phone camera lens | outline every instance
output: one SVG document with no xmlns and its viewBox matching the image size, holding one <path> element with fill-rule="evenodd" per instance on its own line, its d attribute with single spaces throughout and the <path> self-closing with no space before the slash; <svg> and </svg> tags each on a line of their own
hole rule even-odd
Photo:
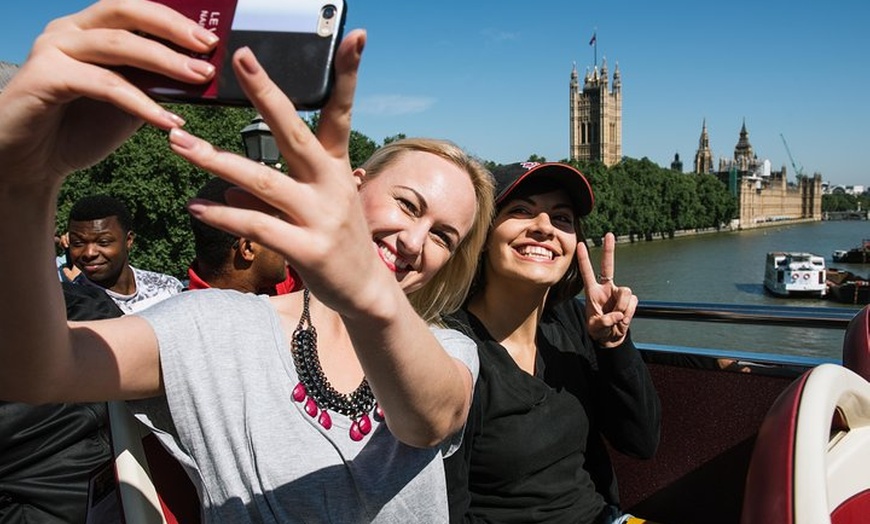
<svg viewBox="0 0 870 524">
<path fill-rule="evenodd" d="M 322 13 L 323 18 L 328 20 L 333 18 L 335 16 L 336 12 L 336 7 L 333 5 L 328 5 L 323 8 Z"/>
</svg>

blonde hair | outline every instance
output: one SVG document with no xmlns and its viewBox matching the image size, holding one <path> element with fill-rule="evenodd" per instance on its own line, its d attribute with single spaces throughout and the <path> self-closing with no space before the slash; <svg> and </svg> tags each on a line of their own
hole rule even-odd
<svg viewBox="0 0 870 524">
<path fill-rule="evenodd" d="M 407 295 L 408 299 L 419 315 L 429 323 L 442 324 L 442 317 L 459 309 L 464 302 L 475 274 L 477 263 L 487 235 L 494 212 L 494 184 L 491 174 L 482 164 L 452 142 L 446 140 L 423 138 L 406 138 L 389 143 L 378 149 L 361 167 L 366 172 L 363 184 L 394 163 L 401 155 L 411 152 L 421 152 L 433 154 L 454 164 L 468 174 L 474 188 L 477 206 L 473 223 L 468 233 L 442 268 L 423 287 Z"/>
</svg>

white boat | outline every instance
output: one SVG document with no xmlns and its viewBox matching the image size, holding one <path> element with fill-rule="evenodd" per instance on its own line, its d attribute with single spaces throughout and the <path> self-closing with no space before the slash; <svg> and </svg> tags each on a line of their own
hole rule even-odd
<svg viewBox="0 0 870 524">
<path fill-rule="evenodd" d="M 827 290 L 826 281 L 826 270 L 824 257 L 806 252 L 769 252 L 766 259 L 764 285 L 767 290 L 774 295 L 783 297 L 790 296 L 806 296 L 821 297 L 825 296 Z"/>
</svg>

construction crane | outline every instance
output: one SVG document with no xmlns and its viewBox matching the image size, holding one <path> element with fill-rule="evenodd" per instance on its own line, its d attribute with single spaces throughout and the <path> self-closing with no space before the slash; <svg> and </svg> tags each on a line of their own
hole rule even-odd
<svg viewBox="0 0 870 524">
<path fill-rule="evenodd" d="M 803 166 L 798 167 L 796 164 L 785 138 L 781 132 L 780 135 L 788 155 L 790 161 L 792 166 L 795 171 L 797 178 L 802 178 L 804 175 L 803 170 Z"/>
</svg>

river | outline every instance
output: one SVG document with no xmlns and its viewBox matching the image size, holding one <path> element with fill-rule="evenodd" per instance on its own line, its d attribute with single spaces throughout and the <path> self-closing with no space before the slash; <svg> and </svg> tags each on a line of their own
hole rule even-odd
<svg viewBox="0 0 870 524">
<path fill-rule="evenodd" d="M 846 305 L 822 299 L 805 298 L 795 299 L 776 298 L 765 293 L 763 283 L 766 254 L 770 251 L 805 251 L 824 256 L 828 267 L 838 267 L 866 277 L 870 271 L 870 264 L 833 264 L 831 255 L 835 249 L 848 249 L 858 246 L 863 238 L 870 238 L 870 221 L 825 221 L 764 228 L 744 231 L 716 233 L 665 240 L 617 244 L 615 258 L 615 275 L 618 284 L 630 287 L 640 300 L 734 304 L 760 304 L 849 308 L 858 311 L 861 306 Z M 718 348 L 754 352 L 768 352 L 828 358 L 841 358 L 843 330 L 829 329 L 666 321 L 655 319 L 635 319 L 632 324 L 633 337 L 636 342 L 708 348 Z M 597 269 L 601 249 L 592 248 L 592 260 Z"/>
</svg>

